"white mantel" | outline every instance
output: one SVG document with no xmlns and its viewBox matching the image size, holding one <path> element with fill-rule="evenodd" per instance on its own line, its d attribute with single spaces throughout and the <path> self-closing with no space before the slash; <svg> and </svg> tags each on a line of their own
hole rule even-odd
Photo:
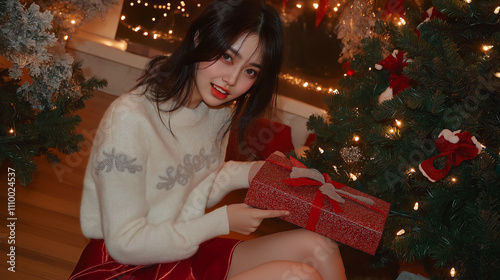
<svg viewBox="0 0 500 280">
<path fill-rule="evenodd" d="M 83 60 L 83 70 L 86 77 L 95 76 L 108 80 L 108 86 L 100 91 L 115 95 L 120 95 L 125 92 L 133 86 L 137 77 L 139 76 L 149 60 L 149 58 L 127 52 L 127 42 L 114 40 L 120 19 L 123 0 L 119 0 L 116 4 L 109 8 L 105 16 L 101 18 L 97 18 L 79 28 L 78 32 L 71 37 L 68 42 L 68 46 L 75 58 Z"/>
</svg>

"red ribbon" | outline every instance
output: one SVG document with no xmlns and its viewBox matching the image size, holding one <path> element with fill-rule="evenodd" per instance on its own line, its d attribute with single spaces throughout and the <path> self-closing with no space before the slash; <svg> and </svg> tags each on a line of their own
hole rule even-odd
<svg viewBox="0 0 500 280">
<path fill-rule="evenodd" d="M 284 11 L 286 8 L 286 7 L 288 0 L 284 0 L 282 1 L 283 9 Z"/>
<path fill-rule="evenodd" d="M 307 223 L 305 228 L 314 232 L 322 209 L 324 204 L 325 197 L 328 197 L 331 205 L 336 213 L 340 213 L 344 211 L 338 202 L 330 198 L 317 189 Z M 294 187 L 311 186 L 323 186 L 322 182 L 313 179 L 305 178 L 291 178 L 283 180 L 283 182 Z M 291 171 L 293 167 L 306 168 L 306 166 L 296 159 L 290 156 L 289 158 L 289 162 L 283 162 L 267 159 L 265 160 L 282 167 L 290 171 Z M 337 193 L 342 197 L 351 200 L 385 216 L 383 211 L 372 205 L 367 204 L 352 197 L 341 193 Z M 346 187 L 346 185 L 332 180 L 328 174 L 322 173 L 326 183 L 332 184 L 336 189 L 340 189 Z"/>
<path fill-rule="evenodd" d="M 355 72 L 350 66 L 350 62 L 346 62 L 342 64 L 342 67 L 344 71 L 347 76 L 352 76 L 356 73 Z"/>
<path fill-rule="evenodd" d="M 328 2 L 328 0 L 320 0 L 316 14 L 315 27 L 318 27 L 322 20 L 325 15 L 329 5 Z"/>
<path fill-rule="evenodd" d="M 391 74 L 389 81 L 390 86 L 393 90 L 393 94 L 396 95 L 410 86 L 410 79 L 402 74 L 404 67 L 409 66 L 405 59 L 403 51 L 398 51 L 396 55 L 391 54 L 379 63 L 382 67 L 388 70 Z"/>
<path fill-rule="evenodd" d="M 422 162 L 419 166 L 420 169 L 429 180 L 433 182 L 444 178 L 450 171 L 452 165 L 458 166 L 463 161 L 472 159 L 476 157 L 480 151 L 480 150 L 473 141 L 473 136 L 468 132 L 467 131 L 460 133 L 454 133 L 454 136 L 458 137 L 458 143 L 452 143 L 447 140 L 444 135 L 441 136 L 436 139 L 435 144 L 438 149 L 441 153 Z M 434 160 L 441 157 L 446 157 L 446 161 L 445 166 L 441 169 L 436 169 L 433 164 Z"/>
</svg>

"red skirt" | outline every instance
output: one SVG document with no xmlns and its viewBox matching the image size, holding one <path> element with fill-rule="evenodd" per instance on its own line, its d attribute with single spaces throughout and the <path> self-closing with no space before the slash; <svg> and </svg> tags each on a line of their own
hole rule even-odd
<svg viewBox="0 0 500 280">
<path fill-rule="evenodd" d="M 197 252 L 191 257 L 187 259 L 175 262 L 149 265 L 127 265 L 121 264 L 111 258 L 106 248 L 103 240 L 91 240 L 83 252 L 69 280 L 100 280 L 131 279 L 138 280 L 142 279 L 155 280 L 220 280 L 226 279 L 234 249 L 240 241 L 231 239 L 219 238 L 215 238 L 201 244 Z"/>
</svg>

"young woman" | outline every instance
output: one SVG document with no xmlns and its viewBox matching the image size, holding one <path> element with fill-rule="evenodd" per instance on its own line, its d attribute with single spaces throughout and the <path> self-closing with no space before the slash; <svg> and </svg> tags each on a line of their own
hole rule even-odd
<svg viewBox="0 0 500 280">
<path fill-rule="evenodd" d="M 152 60 L 132 91 L 118 98 L 108 109 L 101 122 L 94 142 L 85 177 L 81 209 L 81 223 L 83 232 L 91 241 L 84 251 L 70 279 L 222 279 L 345 279 L 343 264 L 336 243 L 311 231 L 299 230 L 280 233 L 244 242 L 217 237 L 232 231 L 245 234 L 255 231 L 263 219 L 287 215 L 287 211 L 255 209 L 244 204 L 228 205 L 205 214 L 206 208 L 215 205 L 231 190 L 247 187 L 263 162 L 223 162 L 229 131 L 238 130 L 241 136 L 244 128 L 265 111 L 275 98 L 278 75 L 282 57 L 282 26 L 277 12 L 259 0 L 213 1 L 193 23 L 180 47 L 169 57 L 157 57 Z"/>
</svg>

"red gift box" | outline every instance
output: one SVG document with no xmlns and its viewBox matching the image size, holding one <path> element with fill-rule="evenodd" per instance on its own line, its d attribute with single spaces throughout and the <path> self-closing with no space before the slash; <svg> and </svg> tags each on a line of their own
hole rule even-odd
<svg viewBox="0 0 500 280">
<path fill-rule="evenodd" d="M 252 206 L 263 209 L 271 209 L 288 210 L 291 214 L 282 219 L 304 228 L 311 230 L 344 244 L 373 255 L 376 251 L 382 235 L 390 204 L 386 202 L 336 182 L 329 181 L 329 175 L 323 174 L 325 180 L 334 186 L 344 202 L 340 203 L 323 194 L 319 189 L 324 183 L 307 179 L 300 178 L 294 183 L 290 176 L 293 167 L 300 167 L 300 163 L 292 158 L 288 159 L 277 155 L 272 154 L 254 178 L 246 195 L 245 203 Z"/>
</svg>

